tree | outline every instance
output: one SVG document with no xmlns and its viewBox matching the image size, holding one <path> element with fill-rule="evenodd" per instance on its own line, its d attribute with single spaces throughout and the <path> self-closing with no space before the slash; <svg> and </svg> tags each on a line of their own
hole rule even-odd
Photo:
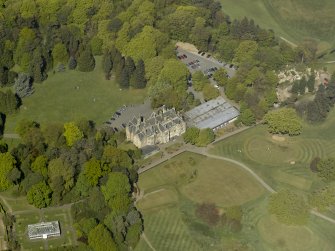
<svg viewBox="0 0 335 251">
<path fill-rule="evenodd" d="M 0 191 L 3 191 L 9 188 L 12 184 L 7 177 L 7 176 L 10 172 L 15 166 L 16 165 L 16 161 L 15 159 L 10 153 L 6 152 L 7 153 L 0 153 Z"/>
<path fill-rule="evenodd" d="M 74 167 L 70 165 L 66 162 L 60 158 L 55 158 L 57 159 L 53 159 L 49 162 L 48 169 L 49 184 L 52 189 L 54 193 L 64 194 L 71 189 L 74 185 Z"/>
<path fill-rule="evenodd" d="M 239 119 L 244 125 L 249 126 L 250 126 L 256 123 L 256 119 L 253 113 L 250 108 L 249 110 L 248 108 L 246 109 L 241 110 L 241 113 Z"/>
<path fill-rule="evenodd" d="M 64 44 L 60 43 L 56 43 L 52 51 L 52 54 L 54 66 L 56 66 L 58 64 L 66 64 L 68 62 L 69 56 L 66 48 Z"/>
<path fill-rule="evenodd" d="M 19 73 L 18 77 L 16 80 L 14 85 L 16 94 L 21 98 L 32 95 L 34 92 L 34 87 L 33 89 L 31 78 L 27 74 L 23 73 Z"/>
<path fill-rule="evenodd" d="M 110 52 L 106 51 L 103 57 L 103 68 L 105 75 L 106 80 L 109 80 L 110 79 L 110 75 L 111 71 L 113 68 L 113 64 Z"/>
<path fill-rule="evenodd" d="M 80 71 L 85 72 L 89 72 L 94 70 L 95 66 L 95 60 L 92 54 L 91 50 L 86 48 L 80 54 L 78 60 L 78 66 Z"/>
<path fill-rule="evenodd" d="M 15 95 L 16 94 L 13 94 L 11 90 L 7 90 L 6 92 L 1 92 L 0 90 L 0 113 L 6 114 L 9 115 L 15 113 L 16 110 L 18 105 L 18 101 Z"/>
<path fill-rule="evenodd" d="M 103 171 L 101 166 L 101 162 L 98 160 L 94 158 L 92 158 L 84 164 L 84 174 L 86 177 L 88 181 L 92 186 L 96 186 L 98 183 L 99 178 L 103 175 Z"/>
<path fill-rule="evenodd" d="M 103 224 L 99 224 L 89 232 L 88 237 L 88 242 L 90 247 L 95 251 L 105 251 L 107 250 L 112 251 L 116 251 L 117 247 L 110 233 L 105 227 Z"/>
<path fill-rule="evenodd" d="M 127 71 L 129 78 L 130 78 L 134 71 L 136 67 L 135 66 L 134 60 L 130 57 L 128 57 L 130 56 L 126 57 L 125 62 L 125 70 Z"/>
<path fill-rule="evenodd" d="M 2 87 L 7 85 L 8 81 L 8 74 L 9 70 L 5 67 L 0 67 L 0 86 Z"/>
<path fill-rule="evenodd" d="M 90 44 L 91 50 L 93 55 L 100 55 L 102 54 L 102 50 L 103 42 L 101 38 L 100 40 L 100 38 L 96 36 L 91 39 Z"/>
<path fill-rule="evenodd" d="M 39 173 L 44 177 L 47 177 L 48 172 L 47 165 L 48 161 L 46 157 L 42 155 L 41 155 L 37 157 L 31 165 L 31 168 L 34 172 Z"/>
<path fill-rule="evenodd" d="M 52 191 L 50 187 L 43 181 L 32 186 L 29 190 L 27 194 L 27 198 L 28 202 L 38 208 L 43 208 L 49 206 L 51 202 L 51 197 Z"/>
<path fill-rule="evenodd" d="M 120 88 L 126 89 L 130 87 L 129 86 L 130 78 L 129 73 L 126 68 L 123 68 L 121 72 L 120 78 L 119 82 Z"/>
<path fill-rule="evenodd" d="M 61 146 L 66 144 L 66 140 L 63 134 L 64 132 L 64 126 L 60 123 L 49 123 L 51 124 L 47 124 L 43 130 L 43 135 L 46 143 L 47 143 L 49 147 Z"/>
<path fill-rule="evenodd" d="M 139 89 L 145 88 L 147 83 L 145 75 L 145 67 L 144 62 L 143 60 L 139 60 L 131 78 L 130 83 L 132 87 Z"/>
<path fill-rule="evenodd" d="M 258 46 L 256 42 L 254 41 L 250 41 L 246 40 L 241 42 L 235 52 L 235 56 L 233 60 L 234 63 L 241 64 L 248 61 L 253 61 L 255 56 L 258 49 Z"/>
<path fill-rule="evenodd" d="M 215 88 L 212 84 L 208 83 L 206 84 L 205 84 L 202 91 L 203 91 L 204 98 L 206 101 L 217 98 L 220 94 L 218 89 Z"/>
<path fill-rule="evenodd" d="M 82 218 L 79 222 L 74 224 L 75 227 L 79 236 L 77 237 L 88 236 L 91 230 L 92 230 L 98 225 L 97 220 L 94 218 Z"/>
<path fill-rule="evenodd" d="M 303 197 L 296 194 L 288 190 L 283 190 L 273 194 L 270 196 L 269 205 L 269 213 L 276 215 L 277 219 L 281 222 L 288 225 L 303 225 L 307 223 L 309 216 L 309 208 L 306 202 Z"/>
<path fill-rule="evenodd" d="M 69 58 L 68 65 L 68 66 L 70 70 L 74 70 L 77 66 L 77 62 L 75 58 L 72 56 Z"/>
<path fill-rule="evenodd" d="M 317 166 L 321 159 L 322 158 L 316 157 L 311 161 L 310 166 L 311 171 L 316 173 L 317 172 L 318 172 Z"/>
<path fill-rule="evenodd" d="M 187 79 L 189 74 L 188 70 L 185 65 L 181 62 L 175 59 L 169 59 L 164 62 L 164 66 L 160 73 L 159 77 L 158 78 L 158 82 L 161 81 L 168 83 L 172 86 L 173 89 L 177 90 L 177 92 L 181 92 L 186 90 L 187 86 Z"/>
<path fill-rule="evenodd" d="M 203 203 L 199 205 L 197 205 L 196 212 L 195 211 L 196 216 L 202 220 L 206 223 L 211 226 L 216 226 L 220 219 L 219 211 L 215 205 L 216 204 L 210 203 Z"/>
<path fill-rule="evenodd" d="M 335 181 L 335 159 L 333 158 L 328 158 L 326 159 L 320 160 L 317 165 L 318 176 L 325 180 L 326 181 Z"/>
<path fill-rule="evenodd" d="M 83 138 L 84 136 L 83 132 L 76 126 L 74 122 L 64 123 L 64 134 L 63 134 L 66 139 L 66 142 L 68 146 L 73 146 L 74 143 L 79 140 Z"/>
<path fill-rule="evenodd" d="M 313 92 L 315 88 L 314 85 L 315 87 L 315 74 L 313 68 L 312 70 L 312 74 L 310 75 L 306 85 L 307 85 L 308 90 L 309 92 Z"/>
<path fill-rule="evenodd" d="M 109 174 L 107 184 L 101 187 L 101 190 L 105 198 L 105 199 L 114 212 L 127 212 L 131 201 L 129 197 L 129 194 L 131 190 L 131 188 L 128 177 L 125 174 L 117 172 L 113 172 Z"/>
<path fill-rule="evenodd" d="M 110 145 L 107 145 L 104 149 L 102 159 L 105 163 L 109 164 L 111 168 L 118 167 L 131 169 L 132 167 L 132 161 L 126 151 L 122 150 Z"/>
<path fill-rule="evenodd" d="M 141 223 L 137 223 L 137 224 L 132 225 L 127 229 L 126 240 L 127 244 L 132 248 L 135 248 L 140 239 L 140 235 L 142 231 L 142 225 Z"/>
<path fill-rule="evenodd" d="M 228 76 L 227 72 L 225 68 L 221 68 L 216 71 L 215 72 L 213 75 L 214 80 L 221 86 L 225 86 L 226 85 L 228 80 Z"/>
<path fill-rule="evenodd" d="M 193 88 L 197 91 L 202 91 L 205 85 L 208 84 L 209 81 L 208 80 L 205 76 L 201 71 L 196 71 L 192 76 L 192 84 Z"/>
<path fill-rule="evenodd" d="M 311 207 L 316 208 L 320 211 L 324 211 L 328 209 L 330 207 L 334 205 L 335 205 L 335 186 L 333 185 L 328 185 L 311 193 L 308 199 L 308 201 L 311 206 Z"/>
<path fill-rule="evenodd" d="M 183 135 L 184 142 L 187 143 L 191 143 L 192 145 L 196 144 L 198 137 L 199 137 L 200 129 L 199 129 L 195 127 L 188 127 Z"/>
<path fill-rule="evenodd" d="M 198 138 L 196 140 L 196 145 L 199 146 L 206 146 L 215 140 L 215 135 L 212 129 L 208 128 L 200 130 L 200 132 Z"/>
<path fill-rule="evenodd" d="M 151 26 L 145 26 L 142 31 L 135 36 L 125 47 L 125 54 L 129 56 L 136 62 L 141 59 L 145 62 L 151 58 L 155 57 L 160 49 L 165 47 L 168 42 L 168 37 L 163 33 L 156 29 Z"/>
<path fill-rule="evenodd" d="M 282 108 L 270 112 L 265 115 L 264 118 L 264 123 L 268 124 L 268 128 L 269 132 L 273 133 L 277 133 L 293 135 L 298 135 L 301 133 L 302 127 L 301 121 L 297 115 L 295 110 L 291 108 Z"/>
</svg>

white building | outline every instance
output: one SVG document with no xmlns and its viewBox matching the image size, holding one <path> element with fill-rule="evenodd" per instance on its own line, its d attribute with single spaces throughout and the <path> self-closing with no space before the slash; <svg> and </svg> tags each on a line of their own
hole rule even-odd
<svg viewBox="0 0 335 251">
<path fill-rule="evenodd" d="M 28 225 L 28 235 L 31 240 L 34 239 L 46 239 L 49 237 L 56 237 L 60 236 L 61 233 L 60 232 L 59 222 L 58 221 L 55 221 L 51 222 L 43 222 L 35 224 L 32 224 Z"/>
<path fill-rule="evenodd" d="M 217 98 L 204 103 L 196 107 L 185 113 L 184 117 L 188 126 L 192 127 L 196 127 L 202 129 L 209 128 L 215 130 L 220 128 L 236 120 L 239 115 L 238 109 L 233 106 L 229 103 L 221 96 Z"/>
</svg>

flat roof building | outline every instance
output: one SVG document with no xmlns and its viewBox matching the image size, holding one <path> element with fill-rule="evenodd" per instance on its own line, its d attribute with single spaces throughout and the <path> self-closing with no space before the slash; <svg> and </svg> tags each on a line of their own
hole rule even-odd
<svg viewBox="0 0 335 251">
<path fill-rule="evenodd" d="M 188 126 L 192 127 L 196 127 L 200 129 L 209 128 L 214 130 L 220 128 L 237 119 L 239 115 L 238 109 L 233 106 L 229 103 L 221 96 L 217 98 L 204 103 L 192 109 L 184 114 L 185 119 Z"/>
<path fill-rule="evenodd" d="M 43 222 L 35 224 L 32 224 L 28 225 L 28 235 L 30 239 L 46 239 L 49 237 L 56 237 L 60 236 L 60 231 L 59 222 L 57 221 L 54 221 L 50 222 Z"/>
</svg>

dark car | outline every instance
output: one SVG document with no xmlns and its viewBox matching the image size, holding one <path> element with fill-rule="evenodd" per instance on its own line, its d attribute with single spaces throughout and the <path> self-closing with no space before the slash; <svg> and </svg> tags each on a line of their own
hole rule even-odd
<svg viewBox="0 0 335 251">
<path fill-rule="evenodd" d="M 235 65 L 231 64 L 230 63 L 229 68 L 231 68 Z"/>
<path fill-rule="evenodd" d="M 122 114 L 119 112 L 115 112 L 116 115 L 120 116 Z"/>
<path fill-rule="evenodd" d="M 205 52 L 203 52 L 202 51 L 201 56 L 204 56 L 205 54 Z"/>
<path fill-rule="evenodd" d="M 209 55 L 208 53 L 207 58 L 211 57 L 210 53 Z"/>
<path fill-rule="evenodd" d="M 183 54 L 184 58 L 187 58 L 187 55 Z"/>
<path fill-rule="evenodd" d="M 198 54 L 201 54 L 202 52 L 203 51 L 198 51 Z"/>
</svg>

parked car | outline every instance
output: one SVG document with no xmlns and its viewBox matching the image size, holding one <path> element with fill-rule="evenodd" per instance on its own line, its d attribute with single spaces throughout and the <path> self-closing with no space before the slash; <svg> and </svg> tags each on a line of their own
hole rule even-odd
<svg viewBox="0 0 335 251">
<path fill-rule="evenodd" d="M 211 57 L 210 53 L 209 55 L 208 53 L 207 58 Z"/>
<path fill-rule="evenodd" d="M 198 54 L 201 54 L 202 52 L 203 51 L 198 51 Z"/>
<path fill-rule="evenodd" d="M 202 51 L 201 56 L 204 56 L 205 54 L 205 52 L 203 52 Z"/>
</svg>

